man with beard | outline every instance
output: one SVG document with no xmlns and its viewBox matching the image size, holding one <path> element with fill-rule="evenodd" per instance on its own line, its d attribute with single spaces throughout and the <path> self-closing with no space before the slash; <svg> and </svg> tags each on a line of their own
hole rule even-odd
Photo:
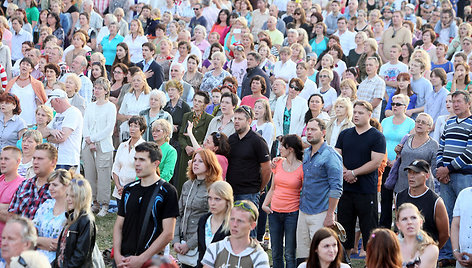
<svg viewBox="0 0 472 268">
<path fill-rule="evenodd" d="M 341 156 L 331 147 L 325 142 L 326 126 L 323 120 L 318 118 L 313 118 L 307 123 L 306 132 L 307 141 L 311 146 L 305 150 L 303 158 L 303 169 L 304 173 L 303 186 L 300 198 L 299 214 L 297 226 L 297 263 L 303 262 L 309 255 L 311 240 L 316 231 L 323 227 L 328 227 L 334 225 L 335 210 L 342 193 L 342 181 L 343 169 Z"/>
</svg>

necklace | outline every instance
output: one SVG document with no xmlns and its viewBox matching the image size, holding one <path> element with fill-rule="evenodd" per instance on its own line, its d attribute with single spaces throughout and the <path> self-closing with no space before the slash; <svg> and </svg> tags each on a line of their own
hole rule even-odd
<svg viewBox="0 0 472 268">
<path fill-rule="evenodd" d="M 20 75 L 17 79 L 17 81 L 26 81 L 30 79 L 29 75 L 27 78 L 23 79 L 20 78 Z"/>
</svg>

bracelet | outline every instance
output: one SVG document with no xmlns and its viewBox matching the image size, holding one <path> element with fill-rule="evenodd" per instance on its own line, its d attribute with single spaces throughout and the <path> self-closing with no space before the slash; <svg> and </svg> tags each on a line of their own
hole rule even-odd
<svg viewBox="0 0 472 268">
<path fill-rule="evenodd" d="M 454 253 L 458 252 L 459 254 L 460 252 L 460 250 L 458 249 L 454 249 L 453 252 Z"/>
<path fill-rule="evenodd" d="M 356 176 L 353 170 L 351 170 L 351 172 L 353 176 L 353 177 L 357 177 Z"/>
</svg>

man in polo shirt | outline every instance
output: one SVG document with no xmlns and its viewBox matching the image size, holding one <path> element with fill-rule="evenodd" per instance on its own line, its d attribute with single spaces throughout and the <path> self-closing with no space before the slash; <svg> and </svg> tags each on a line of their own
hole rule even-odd
<svg viewBox="0 0 472 268">
<path fill-rule="evenodd" d="M 49 184 L 47 180 L 49 176 L 55 169 L 57 160 L 57 150 L 51 143 L 44 143 L 36 146 L 33 158 L 33 168 L 35 176 L 22 182 L 15 193 L 9 207 L 8 212 L 26 217 L 32 220 L 40 205 L 46 200 L 51 198 L 49 191 Z"/>
<path fill-rule="evenodd" d="M 33 39 L 32 35 L 28 32 L 22 29 L 24 22 L 18 17 L 13 17 L 12 20 L 12 24 L 13 34 L 11 42 L 12 47 L 11 56 L 12 61 L 15 62 L 18 60 L 22 59 L 24 56 L 21 50 L 23 42 L 28 41 L 33 41 Z"/>
<path fill-rule="evenodd" d="M 232 186 L 235 200 L 251 200 L 257 207 L 259 204 L 259 194 L 266 186 L 270 178 L 271 169 L 270 168 L 270 155 L 267 144 L 264 139 L 250 128 L 254 116 L 253 112 L 249 106 L 241 106 L 234 112 L 234 127 L 236 132 L 229 137 L 228 141 L 231 147 L 230 154 L 228 161 L 229 162 L 226 179 Z"/>
</svg>

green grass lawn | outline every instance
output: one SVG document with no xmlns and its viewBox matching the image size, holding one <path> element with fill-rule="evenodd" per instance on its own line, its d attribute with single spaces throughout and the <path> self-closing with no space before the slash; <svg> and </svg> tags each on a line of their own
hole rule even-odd
<svg viewBox="0 0 472 268">
<path fill-rule="evenodd" d="M 97 239 L 97 243 L 99 247 L 102 252 L 106 249 L 112 247 L 113 227 L 116 218 L 116 214 L 109 214 L 104 217 L 96 217 L 96 220 L 98 232 Z M 363 268 L 365 265 L 364 260 L 352 260 L 352 268 Z M 272 254 L 270 250 L 267 252 L 272 263 Z"/>
</svg>

